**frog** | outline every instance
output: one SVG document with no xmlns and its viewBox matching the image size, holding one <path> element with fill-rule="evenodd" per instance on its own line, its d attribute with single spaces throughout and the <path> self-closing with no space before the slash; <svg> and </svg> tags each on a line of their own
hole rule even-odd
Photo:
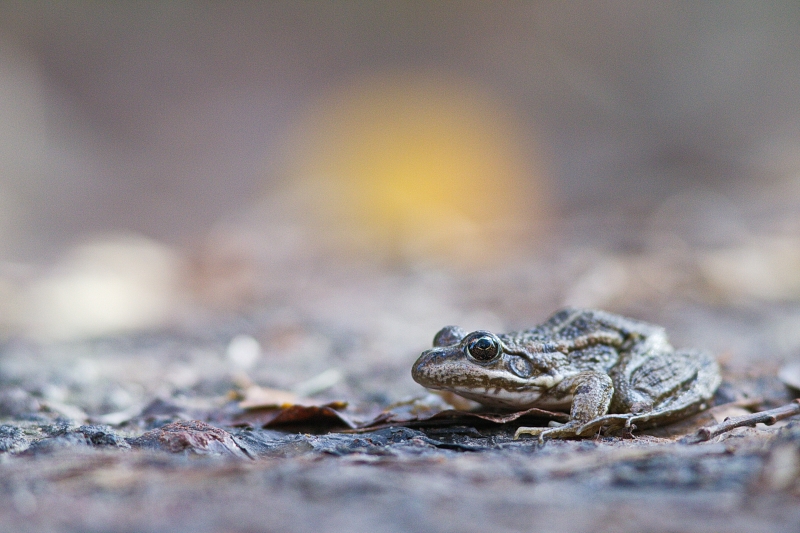
<svg viewBox="0 0 800 533">
<path fill-rule="evenodd" d="M 457 326 L 445 326 L 434 336 L 432 349 L 425 350 L 412 366 L 412 379 L 430 390 L 450 392 L 488 407 L 519 411 L 535 408 L 569 412 L 569 418 L 564 424 L 553 421 L 546 427 L 519 427 L 513 436 L 532 435 L 542 442 L 546 439 L 579 438 L 624 431 L 632 434 L 633 430 L 666 425 L 706 409 L 721 381 L 719 365 L 711 354 L 700 349 L 674 349 L 662 327 L 602 310 L 566 308 L 556 312 L 542 323 L 530 329 L 502 334 L 481 330 L 469 333 Z"/>
</svg>

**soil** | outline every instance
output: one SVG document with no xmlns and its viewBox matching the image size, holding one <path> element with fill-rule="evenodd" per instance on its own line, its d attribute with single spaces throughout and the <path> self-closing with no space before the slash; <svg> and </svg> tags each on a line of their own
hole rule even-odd
<svg viewBox="0 0 800 533">
<path fill-rule="evenodd" d="M 800 300 L 752 297 L 721 286 L 702 273 L 703 258 L 716 251 L 699 245 L 672 252 L 630 244 L 621 233 L 597 241 L 562 226 L 551 243 L 491 268 L 473 269 L 368 262 L 353 257 L 284 272 L 280 288 L 262 289 L 244 306 L 189 315 L 158 330 L 50 344 L 17 337 L 6 340 L 0 352 L 0 527 L 3 531 L 74 532 L 435 531 L 789 531 L 800 527 L 800 422 L 790 418 L 770 426 L 742 427 L 691 445 L 685 437 L 722 419 L 789 404 L 796 393 L 777 378 L 792 381 L 792 363 L 800 354 Z M 428 420 L 428 414 L 454 407 L 430 396 L 410 379 L 410 365 L 440 327 L 452 322 L 468 329 L 512 329 L 538 322 L 565 303 L 591 304 L 665 326 L 675 347 L 701 347 L 715 353 L 725 376 L 711 409 L 673 426 L 629 434 L 540 443 L 534 439 L 512 439 L 519 421 L 453 414 Z M 671 279 L 660 277 L 666 265 L 678 265 Z"/>
</svg>

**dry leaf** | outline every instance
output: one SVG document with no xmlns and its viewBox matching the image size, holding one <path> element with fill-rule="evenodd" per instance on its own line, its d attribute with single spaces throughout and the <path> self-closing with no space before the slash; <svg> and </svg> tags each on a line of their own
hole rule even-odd
<svg viewBox="0 0 800 533">
<path fill-rule="evenodd" d="M 473 424 L 481 421 L 499 425 L 522 419 L 554 420 L 564 422 L 569 419 L 569 415 L 565 413 L 557 413 L 534 408 L 523 411 L 503 414 L 462 411 L 450 409 L 433 412 L 413 412 L 408 409 L 386 411 L 368 423 L 359 426 L 359 431 L 372 430 L 392 426 L 399 426 L 414 427 L 436 425 L 456 425 Z"/>
<path fill-rule="evenodd" d="M 250 408 L 234 417 L 232 424 L 236 426 L 241 426 L 245 425 L 264 428 L 273 428 L 290 425 L 302 425 L 328 429 L 331 426 L 344 426 L 350 428 L 355 428 L 356 424 L 340 411 L 347 407 L 347 402 L 332 402 L 324 405 L 287 405 L 268 407 Z"/>
</svg>

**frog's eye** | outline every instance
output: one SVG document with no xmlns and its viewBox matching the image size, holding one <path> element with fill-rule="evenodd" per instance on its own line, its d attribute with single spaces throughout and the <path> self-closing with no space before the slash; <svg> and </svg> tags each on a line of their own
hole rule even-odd
<svg viewBox="0 0 800 533">
<path fill-rule="evenodd" d="M 433 347 L 443 347 L 457 344 L 465 337 L 466 333 L 463 329 L 457 326 L 447 326 L 442 329 L 434 336 L 433 343 Z"/>
<path fill-rule="evenodd" d="M 493 335 L 487 332 L 476 332 L 473 338 L 468 341 L 466 345 L 466 352 L 469 357 L 480 363 L 486 363 L 491 361 L 500 355 L 500 344 L 498 339 Z"/>
</svg>

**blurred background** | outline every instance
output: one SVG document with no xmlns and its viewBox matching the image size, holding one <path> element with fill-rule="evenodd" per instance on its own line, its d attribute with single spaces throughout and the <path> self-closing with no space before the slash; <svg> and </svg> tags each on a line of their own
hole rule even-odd
<svg viewBox="0 0 800 533">
<path fill-rule="evenodd" d="M 6 0 L 0 4 L 0 321 L 5 341 L 66 342 L 146 331 L 218 332 L 228 346 L 217 355 L 249 369 L 262 356 L 311 375 L 362 357 L 393 360 L 404 369 L 440 327 L 448 323 L 487 328 L 524 327 L 540 321 L 562 304 L 599 306 L 667 324 L 680 344 L 696 343 L 734 359 L 791 358 L 800 353 L 800 8 L 796 1 L 711 3 L 598 1 L 590 2 L 30 2 Z M 352 367 L 374 383 L 381 370 Z"/>
</svg>

